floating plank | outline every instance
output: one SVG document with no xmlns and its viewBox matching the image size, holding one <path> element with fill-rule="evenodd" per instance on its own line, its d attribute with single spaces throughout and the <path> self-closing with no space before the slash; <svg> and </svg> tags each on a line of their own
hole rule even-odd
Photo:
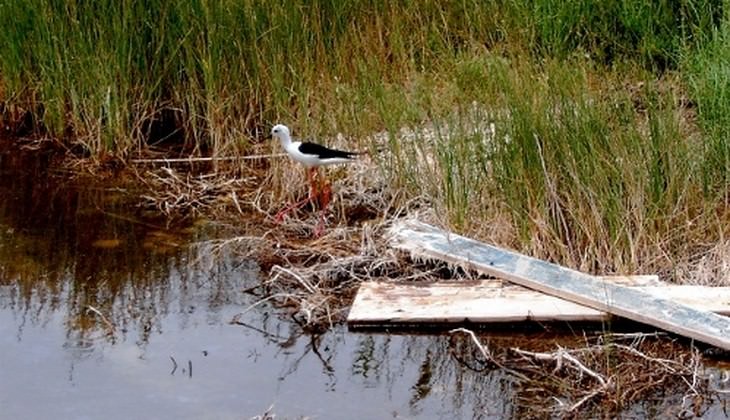
<svg viewBox="0 0 730 420">
<path fill-rule="evenodd" d="M 535 290 L 596 309 L 679 334 L 730 351 L 730 318 L 696 309 L 674 301 L 652 295 L 644 291 L 614 284 L 584 273 L 446 232 L 432 226 L 415 221 L 397 223 L 391 229 L 392 246 L 410 252 L 413 256 L 438 259 L 510 281 Z"/>
<path fill-rule="evenodd" d="M 365 282 L 361 284 L 348 315 L 348 324 L 353 327 L 391 326 L 421 324 L 498 323 L 509 323 L 529 321 L 549 322 L 554 321 L 604 321 L 610 318 L 610 314 L 519 286 L 506 285 L 500 280 L 475 280 L 471 281 L 445 281 L 434 283 Z M 719 287 L 680 285 L 657 285 L 658 281 L 645 282 L 645 277 L 654 280 L 656 276 L 601 277 L 605 281 L 636 287 L 643 284 L 639 289 L 654 296 L 673 300 L 700 310 L 730 315 L 730 287 Z"/>
</svg>

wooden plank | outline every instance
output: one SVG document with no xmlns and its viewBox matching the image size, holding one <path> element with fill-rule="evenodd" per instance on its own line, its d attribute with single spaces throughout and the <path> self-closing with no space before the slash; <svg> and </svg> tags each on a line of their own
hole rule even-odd
<svg viewBox="0 0 730 420">
<path fill-rule="evenodd" d="M 399 324 L 455 324 L 467 322 L 476 323 L 508 323 L 530 321 L 550 322 L 555 321 L 605 321 L 611 316 L 607 313 L 520 286 L 506 285 L 500 280 L 477 280 L 473 281 L 447 281 L 432 283 L 365 282 L 361 284 L 348 315 L 348 324 L 352 326 L 391 326 Z M 629 276 L 619 278 L 601 277 L 605 281 L 624 284 L 633 287 L 643 284 L 639 289 L 658 297 L 674 300 L 697 309 L 730 315 L 730 287 L 657 285 L 656 276 L 644 276 L 654 281 L 646 283 L 643 276 L 637 276 L 636 280 Z"/>
<path fill-rule="evenodd" d="M 554 296 L 682 335 L 730 351 L 730 318 L 697 309 L 635 289 L 610 283 L 593 276 L 551 263 L 499 248 L 441 230 L 432 226 L 415 221 L 397 223 L 391 229 L 392 246 L 409 251 L 413 256 L 438 259 L 511 281 L 516 283 Z"/>
</svg>

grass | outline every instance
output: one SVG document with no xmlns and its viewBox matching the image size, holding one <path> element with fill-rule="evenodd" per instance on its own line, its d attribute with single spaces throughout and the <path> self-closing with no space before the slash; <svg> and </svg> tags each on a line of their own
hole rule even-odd
<svg viewBox="0 0 730 420">
<path fill-rule="evenodd" d="M 0 1 L 0 48 L 0 98 L 4 126 L 29 128 L 13 120 L 31 114 L 35 134 L 82 146 L 92 156 L 129 156 L 166 145 L 171 153 L 223 156 L 248 154 L 276 122 L 287 122 L 297 132 L 327 137 L 341 131 L 361 148 L 375 149 L 376 138 L 384 139 L 385 152 L 376 158 L 379 168 L 403 199 L 425 196 L 447 223 L 459 230 L 594 273 L 656 271 L 675 277 L 674 265 L 703 253 L 727 234 L 730 147 L 722 135 L 727 132 L 727 6 L 722 1 L 694 0 L 640 4 L 626 0 L 456 2 L 376 1 L 219 1 L 123 2 L 102 0 L 90 5 L 43 0 Z M 283 171 L 271 182 L 281 187 Z"/>
<path fill-rule="evenodd" d="M 539 64 L 524 60 L 485 56 L 478 65 L 473 62 L 456 63 L 455 96 L 476 94 L 471 85 L 460 80 L 472 69 L 485 69 L 485 81 L 475 96 L 484 95 L 489 101 L 476 102 L 434 122 L 428 131 L 415 124 L 412 128 L 414 141 L 400 140 L 396 153 L 400 155 L 392 177 L 403 180 L 412 193 L 433 197 L 438 210 L 455 228 L 590 272 L 658 272 L 675 279 L 672 268 L 662 256 L 667 250 L 686 257 L 700 251 L 691 244 L 719 241 L 727 232 L 720 221 L 727 217 L 723 189 L 709 186 L 701 173 L 708 157 L 696 126 L 686 124 L 690 111 L 683 102 L 683 90 L 676 74 L 656 79 L 651 72 L 642 71 L 630 78 L 618 71 L 607 71 L 587 59 L 547 60 Z"/>
<path fill-rule="evenodd" d="M 640 64 L 651 67 L 674 68 L 683 42 L 710 31 L 717 20 L 713 2 L 702 0 L 635 7 L 631 1 L 596 2 L 589 0 L 567 4 L 546 0 L 538 2 L 489 2 L 463 1 L 444 8 L 440 2 L 318 1 L 301 4 L 288 0 L 270 2 L 244 1 L 185 1 L 132 3 L 101 0 L 92 7 L 77 2 L 63 3 L 47 0 L 0 2 L 0 21 L 6 29 L 0 37 L 3 53 L 0 63 L 6 103 L 19 105 L 37 115 L 40 128 L 54 136 L 83 142 L 94 153 L 131 151 L 146 141 L 160 141 L 179 129 L 193 145 L 219 154 L 238 149 L 240 141 L 275 120 L 297 121 L 309 132 L 329 132 L 352 120 L 361 134 L 386 125 L 396 126 L 422 118 L 439 106 L 436 93 L 425 90 L 438 80 L 419 86 L 419 78 L 437 79 L 458 58 L 477 59 L 486 51 L 522 50 L 538 60 L 546 56 L 567 57 L 581 49 L 605 64 L 637 55 Z M 421 99 L 423 108 L 404 110 L 399 104 L 401 94 Z M 465 74 L 462 83 L 480 82 Z M 389 116 L 381 115 L 390 108 L 401 108 Z M 457 97 L 441 105 L 452 106 Z M 472 67 L 471 77 L 480 70 Z"/>
<path fill-rule="evenodd" d="M 705 157 L 701 171 L 706 190 L 723 190 L 727 193 L 730 180 L 730 143 L 727 139 L 727 131 L 730 126 L 730 68 L 727 63 L 730 58 L 730 49 L 728 42 L 730 38 L 730 20 L 725 19 L 721 26 L 713 31 L 707 42 L 686 60 L 684 67 L 690 94 L 697 107 L 698 122 L 703 132 L 703 153 Z M 724 200 L 728 202 L 728 196 Z"/>
</svg>

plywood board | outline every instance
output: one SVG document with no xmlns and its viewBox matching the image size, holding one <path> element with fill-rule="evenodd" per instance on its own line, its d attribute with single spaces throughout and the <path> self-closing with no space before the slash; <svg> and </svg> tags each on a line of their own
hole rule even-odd
<svg viewBox="0 0 730 420">
<path fill-rule="evenodd" d="M 417 283 L 369 282 L 361 284 L 348 316 L 348 324 L 352 326 L 387 326 L 420 324 L 495 323 L 509 323 L 529 321 L 605 321 L 611 316 L 607 313 L 519 286 L 510 285 L 500 280 L 477 280 L 473 281 L 446 281 L 434 283 Z M 603 280 L 635 287 L 644 284 L 639 289 L 655 296 L 676 301 L 698 309 L 728 315 L 730 311 L 730 287 L 658 285 L 654 275 L 618 278 L 604 277 Z"/>
<path fill-rule="evenodd" d="M 414 221 L 396 223 L 391 229 L 392 246 L 405 250 L 418 257 L 438 259 L 510 281 L 553 296 L 682 335 L 730 351 L 730 318 L 701 310 L 633 288 L 618 285 L 584 273 L 447 232 L 426 224 Z"/>
</svg>

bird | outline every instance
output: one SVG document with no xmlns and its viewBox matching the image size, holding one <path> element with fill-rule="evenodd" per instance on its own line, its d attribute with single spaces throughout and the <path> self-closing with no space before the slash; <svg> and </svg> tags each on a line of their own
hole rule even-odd
<svg viewBox="0 0 730 420">
<path fill-rule="evenodd" d="M 281 222 L 286 214 L 301 207 L 310 202 L 317 202 L 320 206 L 320 220 L 314 232 L 315 236 L 319 236 L 324 228 L 324 219 L 325 211 L 331 199 L 331 187 L 318 171 L 319 167 L 354 162 L 361 153 L 334 149 L 315 143 L 292 140 L 289 128 L 282 124 L 276 124 L 271 131 L 272 137 L 278 139 L 289 157 L 301 164 L 305 167 L 310 188 L 308 196 L 301 201 L 291 204 L 277 213 L 275 218 L 277 222 Z"/>
</svg>

